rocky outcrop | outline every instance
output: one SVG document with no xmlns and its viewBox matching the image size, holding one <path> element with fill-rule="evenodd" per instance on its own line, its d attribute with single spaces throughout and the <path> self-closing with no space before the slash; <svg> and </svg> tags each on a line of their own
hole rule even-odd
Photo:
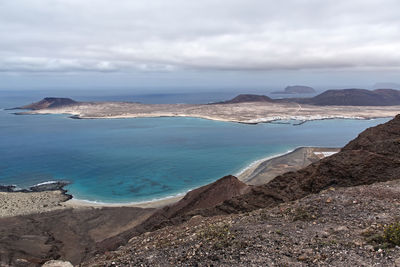
<svg viewBox="0 0 400 267">
<path fill-rule="evenodd" d="M 50 181 L 48 182 L 40 183 L 32 186 L 28 189 L 24 188 L 20 188 L 15 185 L 0 185 L 0 192 L 24 192 L 22 193 L 36 192 L 53 191 L 60 190 L 65 192 L 67 191 L 63 188 L 71 182 L 67 181 Z"/>
<path fill-rule="evenodd" d="M 306 94 L 315 93 L 316 91 L 311 87 L 299 85 L 294 85 L 296 86 L 288 86 L 283 90 L 285 91 L 280 91 L 272 92 L 272 94 Z"/>
<path fill-rule="evenodd" d="M 73 100 L 69 98 L 48 97 L 47 97 L 40 101 L 31 104 L 16 108 L 14 109 L 24 109 L 37 110 L 49 108 L 54 108 L 68 106 L 74 105 L 78 103 L 78 102 Z"/>
</svg>

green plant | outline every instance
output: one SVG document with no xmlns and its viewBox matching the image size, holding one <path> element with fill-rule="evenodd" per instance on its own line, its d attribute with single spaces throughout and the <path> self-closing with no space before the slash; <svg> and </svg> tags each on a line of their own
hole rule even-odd
<svg viewBox="0 0 400 267">
<path fill-rule="evenodd" d="M 229 224 L 224 224 L 220 225 L 209 225 L 209 227 L 204 230 L 205 231 L 200 232 L 200 237 L 212 243 L 215 248 L 221 248 L 226 247 L 232 245 L 233 240 L 235 239 L 235 235 L 231 232 L 231 225 Z"/>
<path fill-rule="evenodd" d="M 392 245 L 396 246 L 400 246 L 400 223 L 398 222 L 385 226 L 383 236 L 385 241 Z"/>
</svg>

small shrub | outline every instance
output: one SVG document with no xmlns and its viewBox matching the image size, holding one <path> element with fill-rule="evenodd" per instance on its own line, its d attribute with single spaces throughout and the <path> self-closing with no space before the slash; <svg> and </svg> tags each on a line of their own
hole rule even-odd
<svg viewBox="0 0 400 267">
<path fill-rule="evenodd" d="M 224 224 L 220 225 L 211 225 L 206 229 L 202 232 L 200 233 L 200 237 L 208 241 L 213 244 L 214 248 L 220 248 L 227 247 L 233 244 L 233 240 L 235 239 L 235 235 L 231 232 L 231 228 L 230 224 Z"/>
<path fill-rule="evenodd" d="M 316 217 L 307 210 L 308 209 L 300 208 L 296 208 L 293 213 L 293 221 L 299 221 L 297 220 L 304 221 L 310 221 L 314 219 Z"/>
<path fill-rule="evenodd" d="M 398 222 L 385 226 L 383 236 L 385 241 L 392 245 L 396 246 L 400 246 L 400 223 Z"/>
</svg>

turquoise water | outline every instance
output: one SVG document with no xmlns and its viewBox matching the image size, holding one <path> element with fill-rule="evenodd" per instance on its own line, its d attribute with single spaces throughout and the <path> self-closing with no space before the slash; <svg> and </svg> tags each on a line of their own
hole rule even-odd
<svg viewBox="0 0 400 267">
<path fill-rule="evenodd" d="M 308 122 L 299 126 L 283 124 L 268 124 L 248 125 L 191 118 L 148 118 L 126 119 L 74 120 L 64 115 L 43 115 L 17 116 L 8 111 L 0 111 L 0 184 L 14 184 L 24 187 L 47 181 L 63 179 L 73 182 L 68 188 L 75 198 L 103 202 L 133 202 L 150 200 L 174 195 L 213 181 L 227 174 L 235 174 L 255 160 L 276 154 L 282 153 L 300 146 L 327 146 L 338 147 L 344 145 L 364 129 L 387 121 L 389 119 L 363 120 L 329 120 Z"/>
</svg>

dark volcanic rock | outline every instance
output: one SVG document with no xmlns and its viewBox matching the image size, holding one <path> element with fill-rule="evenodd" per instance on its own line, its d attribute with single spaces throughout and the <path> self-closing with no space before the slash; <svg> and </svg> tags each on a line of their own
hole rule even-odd
<svg viewBox="0 0 400 267">
<path fill-rule="evenodd" d="M 140 225 L 117 236 L 106 240 L 98 244 L 98 250 L 102 252 L 115 249 L 119 246 L 125 244 L 131 237 L 141 233 L 152 231 L 169 225 L 179 224 L 192 217 L 197 212 L 195 211 L 213 207 L 228 199 L 240 195 L 249 191 L 250 187 L 237 179 L 236 177 L 229 175 L 220 179 L 215 182 L 191 191 L 185 195 L 185 197 L 176 203 L 161 209 L 156 212 Z"/>
<path fill-rule="evenodd" d="M 316 92 L 312 87 L 297 85 L 293 86 L 288 86 L 282 91 L 272 92 L 272 94 L 301 94 L 314 93 Z"/>
<path fill-rule="evenodd" d="M 48 182 L 35 185 L 29 188 L 32 192 L 52 191 L 59 190 L 63 190 L 63 187 L 71 183 L 67 181 L 55 181 L 53 182 Z"/>
<path fill-rule="evenodd" d="M 0 185 L 0 192 L 14 192 L 14 191 L 16 187 L 15 185 Z"/>
<path fill-rule="evenodd" d="M 26 193 L 33 192 L 54 191 L 59 190 L 66 192 L 66 190 L 64 190 L 64 187 L 69 184 L 71 183 L 67 181 L 50 181 L 52 182 L 48 182 L 42 183 L 29 187 L 29 189 L 23 189 L 19 188 L 15 185 L 0 185 L 0 192 L 22 192 Z"/>
<path fill-rule="evenodd" d="M 73 105 L 79 103 L 69 98 L 68 98 L 47 97 L 42 100 L 38 102 L 16 108 L 14 109 L 27 109 L 36 110 L 49 108 L 53 108 L 67 106 Z"/>
<path fill-rule="evenodd" d="M 306 104 L 319 105 L 323 105 L 364 106 L 381 106 L 400 105 L 400 91 L 391 89 L 378 89 L 373 91 L 362 89 L 345 89 L 341 90 L 328 90 L 314 97 L 310 98 L 298 99 L 292 101 Z"/>
<path fill-rule="evenodd" d="M 222 104 L 231 104 L 249 102 L 273 102 L 273 99 L 272 99 L 267 96 L 263 95 L 245 94 L 241 94 L 230 100 L 222 102 L 219 103 Z"/>
</svg>

